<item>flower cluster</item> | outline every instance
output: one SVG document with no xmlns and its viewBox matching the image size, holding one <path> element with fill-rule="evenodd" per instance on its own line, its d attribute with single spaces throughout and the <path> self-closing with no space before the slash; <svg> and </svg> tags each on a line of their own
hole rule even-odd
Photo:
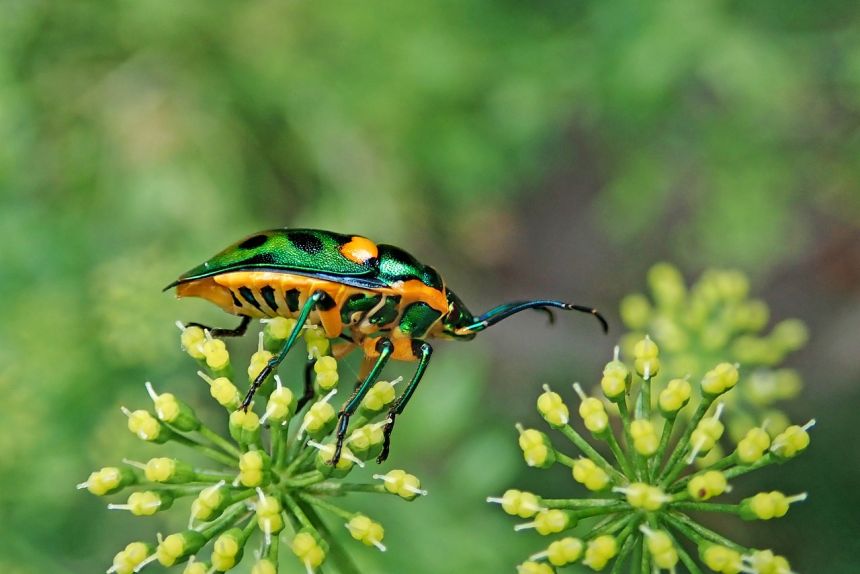
<svg viewBox="0 0 860 574">
<path fill-rule="evenodd" d="M 563 434 L 579 451 L 579 456 L 571 456 L 556 448 L 547 433 L 518 426 L 520 446 L 527 465 L 543 469 L 558 464 L 569 467 L 573 480 L 595 496 L 553 499 L 513 489 L 487 501 L 501 504 L 506 513 L 528 520 L 514 527 L 518 531 L 532 529 L 543 535 L 563 535 L 519 566 L 518 574 L 553 574 L 555 568 L 578 562 L 598 572 L 613 563 L 612 572 L 621 572 L 625 564 L 631 564 L 630 571 L 646 574 L 656 570 L 674 571 L 680 561 L 691 574 L 700 574 L 703 570 L 681 543 L 684 538 L 697 549 L 700 561 L 712 571 L 724 574 L 790 574 L 788 560 L 769 551 L 749 549 L 694 521 L 689 511 L 731 513 L 745 520 L 768 520 L 786 515 L 790 505 L 806 498 L 805 493 L 788 496 L 778 491 L 762 492 L 728 504 L 711 500 L 731 491 L 732 480 L 765 466 L 786 462 L 807 448 L 813 421 L 772 434 L 767 426 L 750 428 L 732 453 L 683 477 L 685 469 L 713 449 L 723 433 L 723 396 L 739 382 L 737 366 L 723 362 L 706 372 L 696 385 L 683 378 L 671 379 L 655 397 L 659 415 L 652 412 L 652 382 L 662 368 L 659 347 L 647 337 L 635 343 L 633 369 L 616 357 L 605 366 L 600 384 L 604 397 L 616 405 L 620 422 L 613 428 L 613 420 L 602 399 L 587 396 L 579 384 L 573 386 L 580 399 L 578 413 L 588 434 L 604 444 L 609 454 L 605 456 L 570 424 L 570 411 L 561 396 L 546 386 L 537 401 L 537 409 L 549 426 Z M 578 537 L 566 532 L 588 519 L 586 534 Z M 685 408 L 693 411 L 687 418 L 677 416 Z"/>
<path fill-rule="evenodd" d="M 263 408 L 236 411 L 242 397 L 234 381 L 231 357 L 224 342 L 200 328 L 180 325 L 183 349 L 201 365 L 198 375 L 208 385 L 211 396 L 225 411 L 227 437 L 205 425 L 190 406 L 171 393 L 160 392 L 149 382 L 145 387 L 152 401 L 151 407 L 132 411 L 123 407 L 129 430 L 141 439 L 156 445 L 167 443 L 181 444 L 205 456 L 218 466 L 204 469 L 167 454 L 142 462 L 123 459 L 123 464 L 94 471 L 79 487 L 99 496 L 127 493 L 126 502 L 107 505 L 142 517 L 169 510 L 178 498 L 192 499 L 187 529 L 148 541 L 132 542 L 115 556 L 108 573 L 131 574 L 158 560 L 164 566 L 185 564 L 183 574 L 204 574 L 229 571 L 241 561 L 253 537 L 259 538 L 259 547 L 252 552 L 252 574 L 272 574 L 279 571 L 279 549 L 284 543 L 309 574 L 315 571 L 331 553 L 333 560 L 348 561 L 319 513 L 327 513 L 342 520 L 351 537 L 363 544 L 383 550 L 384 527 L 364 514 L 346 510 L 332 501 L 352 492 L 383 493 L 411 500 L 424 493 L 417 478 L 400 469 L 373 475 L 374 483 L 341 482 L 355 468 L 380 454 L 383 444 L 383 412 L 395 399 L 395 382 L 379 381 L 371 389 L 351 423 L 339 462 L 331 465 L 334 448 L 332 433 L 338 417 L 332 402 L 339 381 L 337 360 L 331 356 L 330 342 L 318 328 L 310 327 L 303 331 L 314 381 L 303 399 L 283 385 L 277 374 L 264 384 L 257 396 L 266 398 Z M 246 371 L 251 382 L 296 326 L 293 320 L 279 318 L 268 321 Z"/>
<path fill-rule="evenodd" d="M 622 300 L 620 311 L 622 320 L 631 331 L 622 340 L 623 356 L 631 357 L 634 344 L 647 332 L 661 347 L 665 380 L 688 375 L 695 378 L 702 376 L 707 368 L 721 360 L 739 363 L 742 368 L 742 385 L 723 399 L 733 406 L 726 421 L 730 436 L 737 441 L 751 428 L 768 418 L 773 429 L 787 427 L 786 415 L 772 407 L 776 402 L 794 397 L 799 393 L 802 383 L 799 374 L 793 369 L 779 367 L 787 355 L 803 347 L 807 339 L 806 326 L 796 318 L 781 321 L 765 334 L 770 313 L 766 302 L 749 298 L 749 282 L 742 272 L 730 270 L 708 270 L 688 289 L 679 271 L 667 263 L 658 263 L 650 269 L 647 277 L 652 299 L 642 294 L 629 295 Z"/>
</svg>

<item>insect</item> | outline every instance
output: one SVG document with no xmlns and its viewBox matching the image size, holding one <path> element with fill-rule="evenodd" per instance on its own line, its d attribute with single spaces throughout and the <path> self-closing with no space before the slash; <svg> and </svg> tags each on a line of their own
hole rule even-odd
<svg viewBox="0 0 860 574">
<path fill-rule="evenodd" d="M 417 361 L 417 368 L 402 395 L 391 405 L 384 431 L 384 444 L 378 463 L 387 458 L 396 417 L 402 413 L 424 375 L 433 351 L 428 339 L 471 340 L 477 333 L 525 309 L 540 309 L 552 315 L 551 308 L 592 313 L 607 332 L 607 322 L 595 309 L 555 300 L 517 301 L 501 305 L 475 317 L 432 267 L 425 265 L 399 247 L 376 243 L 362 236 L 320 230 L 283 228 L 256 233 L 234 244 L 179 277 L 164 289 L 176 288 L 177 297 L 201 297 L 242 319 L 235 329 L 211 329 L 213 336 L 243 336 L 252 318 L 281 317 L 295 318 L 298 324 L 281 348 L 254 380 L 240 407 L 246 411 L 259 385 L 280 365 L 295 343 L 304 324 L 320 325 L 328 338 L 343 340 L 332 351 L 339 358 L 359 347 L 364 355 L 356 389 L 340 410 L 332 465 L 338 462 L 349 421 L 389 360 Z M 299 408 L 313 397 L 312 358 L 305 370 L 305 387 Z"/>
</svg>

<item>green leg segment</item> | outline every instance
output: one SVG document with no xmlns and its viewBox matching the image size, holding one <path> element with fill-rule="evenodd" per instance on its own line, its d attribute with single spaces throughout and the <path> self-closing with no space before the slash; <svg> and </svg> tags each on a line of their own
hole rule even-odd
<svg viewBox="0 0 860 574">
<path fill-rule="evenodd" d="M 419 362 L 415 372 L 409 384 L 401 396 L 390 409 L 388 415 L 388 422 L 384 429 L 384 438 L 383 449 L 376 461 L 379 463 L 384 462 L 388 457 L 390 445 L 390 437 L 394 427 L 396 416 L 402 413 L 411 397 L 414 393 L 428 366 L 432 352 L 432 348 L 427 342 L 423 341 L 415 340 L 416 347 L 415 354 L 419 358 Z"/>
<path fill-rule="evenodd" d="M 365 379 L 356 389 L 351 397 L 341 409 L 337 428 L 335 451 L 329 464 L 336 465 L 339 460 L 350 418 L 355 412 L 369 390 L 377 380 L 381 372 L 394 350 L 394 344 L 388 339 L 380 338 L 376 345 L 376 349 L 379 355 L 375 363 Z"/>
<path fill-rule="evenodd" d="M 246 412 L 257 390 L 271 373 L 281 364 L 297 340 L 311 312 L 316 305 L 325 295 L 321 290 L 312 294 L 302 308 L 297 320 L 297 324 L 277 355 L 268 361 L 268 362 L 255 379 L 239 408 Z"/>
</svg>

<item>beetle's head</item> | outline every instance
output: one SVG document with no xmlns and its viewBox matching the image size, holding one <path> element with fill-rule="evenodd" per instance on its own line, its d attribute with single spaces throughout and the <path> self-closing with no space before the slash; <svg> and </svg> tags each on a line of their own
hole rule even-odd
<svg viewBox="0 0 860 574">
<path fill-rule="evenodd" d="M 460 299 L 452 291 L 448 290 L 448 312 L 443 318 L 442 323 L 444 335 L 454 339 L 467 340 L 472 339 L 479 332 L 521 311 L 528 309 L 535 309 L 548 313 L 551 322 L 555 319 L 551 309 L 574 310 L 594 315 L 600 323 L 604 332 L 608 331 L 607 322 L 597 310 L 591 308 L 555 300 L 536 300 L 512 302 L 500 305 L 477 317 L 473 316 L 466 308 Z"/>
</svg>

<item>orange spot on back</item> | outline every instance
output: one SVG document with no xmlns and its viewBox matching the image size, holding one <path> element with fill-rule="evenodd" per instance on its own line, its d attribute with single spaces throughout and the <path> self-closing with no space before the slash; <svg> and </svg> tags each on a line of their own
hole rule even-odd
<svg viewBox="0 0 860 574">
<path fill-rule="evenodd" d="M 340 248 L 342 255 L 348 259 L 356 263 L 362 264 L 366 263 L 369 259 L 378 257 L 378 249 L 375 243 L 365 237 L 357 236 L 353 236 L 351 240 Z"/>
</svg>

